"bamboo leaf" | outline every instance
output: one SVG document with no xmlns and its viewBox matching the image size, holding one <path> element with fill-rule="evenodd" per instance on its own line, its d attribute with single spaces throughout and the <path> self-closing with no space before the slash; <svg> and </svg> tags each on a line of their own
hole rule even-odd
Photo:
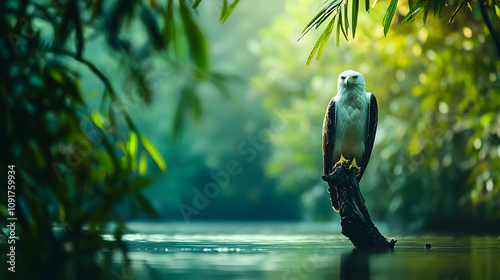
<svg viewBox="0 0 500 280">
<path fill-rule="evenodd" d="M 162 35 L 164 40 L 167 44 L 172 41 L 175 40 L 175 22 L 173 12 L 173 0 L 168 0 L 168 2 L 167 7 L 165 11 L 164 16 L 165 25 L 162 31 Z"/>
<path fill-rule="evenodd" d="M 100 128 L 105 128 L 105 125 L 102 119 L 103 118 L 99 112 L 95 111 L 93 113 L 92 111 L 91 117 L 95 125 Z"/>
<path fill-rule="evenodd" d="M 424 12 L 423 19 L 423 24 L 425 25 L 427 19 L 429 8 L 430 10 L 430 3 L 428 0 L 424 5 L 424 9 L 423 14 Z"/>
<path fill-rule="evenodd" d="M 467 0 L 462 0 L 457 6 L 451 16 L 448 22 L 449 25 L 454 19 L 456 15 L 460 9 L 466 1 Z"/>
<path fill-rule="evenodd" d="M 339 47 L 339 43 L 340 31 L 340 22 L 342 22 L 338 19 L 340 19 L 340 16 L 337 20 L 337 25 L 336 40 L 336 46 Z"/>
<path fill-rule="evenodd" d="M 341 0 L 334 0 L 327 6 L 323 9 L 307 24 L 302 33 L 299 37 L 298 40 L 299 40 L 313 28 L 313 27 L 318 28 L 333 12 L 341 3 Z"/>
<path fill-rule="evenodd" d="M 202 69 L 207 69 L 208 63 L 206 44 L 203 35 L 192 17 L 189 9 L 183 0 L 179 0 L 180 6 L 180 11 L 181 17 L 185 27 L 189 43 L 189 48 L 191 55 L 194 59 L 197 66 Z"/>
<path fill-rule="evenodd" d="M 227 0 L 223 0 L 223 4 L 221 9 L 221 13 L 220 16 L 219 21 L 222 22 L 224 14 L 226 13 L 227 9 Z"/>
<path fill-rule="evenodd" d="M 421 12 L 421 9 L 422 5 L 428 0 L 419 0 L 410 10 L 404 18 L 402 22 L 403 23 L 405 23 L 411 19 L 419 13 Z"/>
<path fill-rule="evenodd" d="M 339 19 L 338 21 L 340 25 L 342 33 L 344 36 L 344 37 L 348 42 L 348 38 L 344 29 L 342 18 L 342 14 L 339 10 Z"/>
<path fill-rule="evenodd" d="M 352 9 L 352 16 L 351 21 L 352 19 L 352 36 L 354 40 L 355 36 L 355 35 L 357 24 L 359 9 L 359 0 L 353 0 Z"/>
<path fill-rule="evenodd" d="M 324 31 L 322 35 L 322 42 L 321 42 L 318 50 L 317 59 L 318 60 L 320 59 L 327 42 L 333 30 L 334 23 L 335 21 L 335 16 L 330 22 L 326 29 Z"/>
<path fill-rule="evenodd" d="M 384 35 L 386 36 L 389 30 L 393 17 L 395 13 L 398 1 L 399 0 L 391 0 L 391 1 L 385 15 L 383 19 L 382 25 L 384 26 Z"/>
<path fill-rule="evenodd" d="M 166 164 L 163 158 L 157 150 L 149 141 L 145 136 L 141 134 L 140 136 L 140 140 L 141 140 L 143 146 L 152 158 L 153 160 L 160 169 L 162 171 L 167 171 Z"/>
<path fill-rule="evenodd" d="M 316 26 L 316 28 L 318 28 L 320 24 L 318 24 L 318 22 L 323 21 L 327 20 L 326 19 L 332 12 L 335 7 L 335 5 L 331 5 L 337 1 L 334 1 L 325 7 L 318 13 L 314 17 L 306 26 L 303 31 L 307 31 L 305 30 L 312 28 L 310 27 Z"/>
<path fill-rule="evenodd" d="M 365 8 L 366 12 L 369 12 L 370 6 L 370 1 L 369 0 L 365 0 Z"/>
<path fill-rule="evenodd" d="M 138 146 L 137 135 L 135 132 L 136 131 L 130 131 L 129 136 L 129 138 L 127 142 L 127 151 L 128 151 L 130 156 L 135 157 L 136 155 Z"/>
<path fill-rule="evenodd" d="M 221 14 L 220 21 L 222 23 L 224 23 L 233 11 L 236 6 L 240 0 L 234 0 L 231 5 L 227 6 L 227 1 L 225 0 L 224 3 Z"/>
<path fill-rule="evenodd" d="M 319 57 L 320 58 L 324 48 L 333 30 L 333 26 L 335 22 L 335 20 L 336 14 L 333 19 L 332 19 L 327 27 L 323 32 L 319 39 L 317 41 L 315 45 L 308 58 L 306 65 L 306 69 L 308 68 L 312 59 L 318 50 L 318 54 L 317 58 L 319 61 Z"/>
<path fill-rule="evenodd" d="M 309 66 L 311 61 L 319 47 L 320 43 L 320 39 L 319 38 L 312 50 L 310 54 L 306 63 L 306 70 Z"/>
<path fill-rule="evenodd" d="M 147 169 L 147 163 L 146 159 L 145 154 L 144 152 L 141 152 L 141 156 L 140 157 L 138 171 L 140 175 L 144 175 Z"/>
<path fill-rule="evenodd" d="M 137 168 L 136 156 L 138 145 L 138 141 L 136 132 L 132 130 L 132 131 L 129 132 L 129 136 L 126 145 L 128 154 L 130 161 L 131 165 L 130 163 L 131 170 L 136 170 Z"/>
<path fill-rule="evenodd" d="M 434 3 L 434 14 L 435 16 L 439 15 L 441 11 L 444 4 L 444 1 L 435 0 Z"/>
<path fill-rule="evenodd" d="M 348 33 L 349 29 L 348 12 L 348 5 L 349 1 L 348 0 L 344 0 L 347 1 L 344 4 L 344 13 L 343 11 L 344 17 L 344 24 L 345 30 L 346 35 L 350 34 Z M 346 40 L 348 41 L 347 36 L 346 36 Z"/>
<path fill-rule="evenodd" d="M 192 7 L 194 9 L 196 9 L 199 4 L 200 4 L 201 0 L 196 0 Z"/>
<path fill-rule="evenodd" d="M 337 1 L 336 1 L 327 7 L 327 9 L 325 13 L 320 17 L 318 22 L 316 24 L 316 28 L 318 28 L 323 22 L 327 20 L 330 15 L 336 10 L 338 11 L 342 2 L 343 1 L 339 0 Z"/>
</svg>

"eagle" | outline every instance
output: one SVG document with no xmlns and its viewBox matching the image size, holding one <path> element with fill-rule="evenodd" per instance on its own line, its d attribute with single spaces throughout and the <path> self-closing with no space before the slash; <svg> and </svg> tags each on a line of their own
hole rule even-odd
<svg viewBox="0 0 500 280">
<path fill-rule="evenodd" d="M 330 101 L 325 114 L 323 125 L 322 141 L 323 157 L 323 174 L 328 175 L 343 162 L 347 163 L 351 161 L 349 168 L 356 168 L 356 178 L 358 182 L 362 177 L 365 171 L 372 151 L 377 127 L 378 113 L 377 100 L 373 94 L 365 91 L 365 81 L 362 74 L 353 70 L 347 70 L 338 75 L 338 81 L 337 94 Z M 333 208 L 338 212 L 340 207 L 337 197 L 337 192 L 336 188 L 330 188 L 331 195 Z"/>
</svg>

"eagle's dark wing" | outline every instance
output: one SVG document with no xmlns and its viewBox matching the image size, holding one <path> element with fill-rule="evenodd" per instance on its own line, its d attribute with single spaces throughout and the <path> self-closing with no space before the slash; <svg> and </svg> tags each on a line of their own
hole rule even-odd
<svg viewBox="0 0 500 280">
<path fill-rule="evenodd" d="M 328 106 L 325 114 L 323 126 L 322 140 L 323 146 L 322 144 L 323 154 L 323 174 L 331 174 L 333 165 L 334 165 L 333 160 L 333 152 L 335 144 L 335 134 L 336 122 L 335 113 L 336 101 L 332 98 Z"/>
<path fill-rule="evenodd" d="M 332 98 L 327 108 L 324 119 L 323 128 L 322 138 L 323 146 L 322 144 L 323 156 L 323 172 L 325 175 L 332 173 L 332 168 L 334 164 L 333 153 L 334 155 L 335 140 L 336 118 L 335 119 L 336 111 L 336 101 Z M 335 211 L 339 211 L 339 202 L 337 198 L 337 191 L 336 186 L 330 186 L 329 190 L 332 206 Z"/>
<path fill-rule="evenodd" d="M 361 163 L 360 167 L 361 169 L 360 173 L 357 178 L 358 178 L 358 183 L 365 171 L 370 158 L 373 146 L 376 133 L 378 118 L 378 112 L 377 101 L 375 97 L 372 93 L 368 93 L 369 95 L 369 99 L 367 119 L 367 136 L 365 142 L 365 151 Z"/>
</svg>

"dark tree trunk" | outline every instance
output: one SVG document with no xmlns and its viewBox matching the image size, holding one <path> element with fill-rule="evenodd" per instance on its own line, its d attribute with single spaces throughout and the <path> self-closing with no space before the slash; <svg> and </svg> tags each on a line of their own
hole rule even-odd
<svg viewBox="0 0 500 280">
<path fill-rule="evenodd" d="M 349 238 L 357 249 L 393 249 L 396 242 L 395 240 L 388 241 L 379 231 L 372 222 L 366 206 L 365 201 L 360 191 L 359 185 L 355 175 L 355 170 L 348 168 L 347 164 L 342 163 L 342 165 L 334 170 L 331 174 L 322 176 L 322 179 L 328 183 L 330 196 L 337 194 L 340 207 L 339 212 L 341 218 L 342 234 Z M 331 188 L 336 188 L 337 191 L 331 191 Z"/>
</svg>

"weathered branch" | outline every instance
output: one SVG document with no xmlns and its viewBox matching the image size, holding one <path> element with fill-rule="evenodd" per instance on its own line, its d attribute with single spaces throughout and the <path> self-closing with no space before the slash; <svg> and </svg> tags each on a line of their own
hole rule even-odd
<svg viewBox="0 0 500 280">
<path fill-rule="evenodd" d="M 339 213 L 341 217 L 342 234 L 349 238 L 357 249 L 381 249 L 385 248 L 390 249 L 394 248 L 395 240 L 388 241 L 385 237 L 381 235 L 379 231 L 372 222 L 359 187 L 355 174 L 355 170 L 348 168 L 347 164 L 343 163 L 330 174 L 322 176 L 322 179 L 328 183 L 330 196 L 337 194 L 337 198 L 339 202 L 340 208 Z M 331 191 L 332 188 L 336 188 L 337 191 Z"/>
</svg>

